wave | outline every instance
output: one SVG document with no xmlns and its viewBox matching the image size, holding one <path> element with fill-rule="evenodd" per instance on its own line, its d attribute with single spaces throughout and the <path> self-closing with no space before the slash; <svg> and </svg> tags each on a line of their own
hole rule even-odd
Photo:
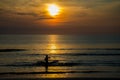
<svg viewBox="0 0 120 80">
<path fill-rule="evenodd" d="M 14 52 L 23 51 L 27 51 L 27 49 L 0 49 L 0 52 Z"/>
<path fill-rule="evenodd" d="M 106 62 L 102 61 L 104 62 L 98 62 L 100 61 L 96 62 L 81 62 L 83 61 L 79 62 L 60 62 L 57 60 L 53 61 L 52 61 L 48 63 L 48 66 L 66 66 L 70 67 L 75 66 L 120 66 L 120 62 L 113 62 L 109 61 L 108 63 L 108 61 Z M 30 63 L 25 62 L 21 63 L 17 63 L 4 65 L 0 65 L 1 66 L 7 66 L 11 67 L 9 66 L 14 67 L 35 67 L 40 66 L 38 67 L 42 66 L 46 66 L 45 62 L 41 61 L 36 61 L 38 62 L 30 62 L 32 63 L 28 62 Z"/>
<path fill-rule="evenodd" d="M 18 75 L 31 74 L 58 74 L 71 73 L 120 73 L 120 71 L 63 71 L 59 72 L 6 72 L 0 73 L 0 75 L 4 75 L 13 74 Z"/>
<path fill-rule="evenodd" d="M 35 66 L 45 66 L 46 65 L 45 62 L 39 61 L 35 63 L 29 63 L 17 64 L 3 65 L 6 66 L 10 66 L 19 67 L 32 66 L 30 67 Z M 78 63 L 59 63 L 55 61 L 51 62 L 47 65 L 50 66 L 76 66 L 80 64 Z"/>
<path fill-rule="evenodd" d="M 59 49 L 53 49 L 56 50 L 120 50 L 120 48 L 61 48 Z M 50 49 L 32 49 L 35 50 L 52 50 Z"/>
<path fill-rule="evenodd" d="M 61 48 L 59 49 L 53 49 L 56 50 L 120 50 L 120 48 Z M 32 51 L 36 50 L 34 51 L 45 50 L 52 50 L 50 49 L 0 49 L 0 52 L 12 52 L 23 51 L 27 51 L 34 50 Z"/>
<path fill-rule="evenodd" d="M 52 55 L 61 56 L 120 56 L 120 53 L 101 53 L 103 52 L 99 53 L 95 52 L 96 53 L 85 52 L 87 53 L 60 53 L 54 54 L 50 54 L 52 57 Z M 44 53 L 36 53 L 38 54 L 34 53 L 35 54 L 31 53 L 26 53 L 28 54 L 22 53 L 13 53 L 13 55 L 9 55 L 9 53 L 7 54 L 8 53 L 4 54 L 6 53 L 0 53 L 1 56 L 5 56 L 3 55 L 7 56 L 5 55 L 14 56 L 14 55 L 17 56 L 15 55 L 20 56 L 35 56 L 33 57 L 38 56 L 42 56 L 46 55 L 46 53 L 42 54 Z"/>
<path fill-rule="evenodd" d="M 97 53 L 72 53 L 60 54 L 58 55 L 65 55 L 78 56 L 120 56 L 120 54 L 118 53 L 99 53 L 95 52 Z"/>
</svg>

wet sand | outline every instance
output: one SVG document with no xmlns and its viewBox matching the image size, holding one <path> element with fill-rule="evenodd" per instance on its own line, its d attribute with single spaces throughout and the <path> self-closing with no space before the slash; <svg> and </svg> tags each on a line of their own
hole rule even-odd
<svg viewBox="0 0 120 80">
<path fill-rule="evenodd" d="M 13 78 L 9 79 L 11 78 L 5 79 L 6 78 L 2 79 L 4 78 L 0 78 L 0 80 L 120 80 L 120 78 Z"/>
</svg>

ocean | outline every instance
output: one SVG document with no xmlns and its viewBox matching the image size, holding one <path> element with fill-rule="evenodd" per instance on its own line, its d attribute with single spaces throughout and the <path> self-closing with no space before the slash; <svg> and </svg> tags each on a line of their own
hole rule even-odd
<svg viewBox="0 0 120 80">
<path fill-rule="evenodd" d="M 45 78 L 85 78 L 83 77 L 90 78 L 120 78 L 120 36 L 118 35 L 67 35 L 0 35 L 0 78 L 10 78 L 18 78 L 16 79 L 23 78 L 40 78 L 38 79 Z M 49 64 L 47 68 L 47 70 L 44 64 L 44 59 L 47 54 L 50 58 L 49 59 Z"/>
</svg>

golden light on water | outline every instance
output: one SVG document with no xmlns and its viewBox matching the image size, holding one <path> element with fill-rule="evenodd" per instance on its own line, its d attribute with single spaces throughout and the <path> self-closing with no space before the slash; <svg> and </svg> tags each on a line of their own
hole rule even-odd
<svg viewBox="0 0 120 80">
<path fill-rule="evenodd" d="M 59 49 L 58 48 L 56 40 L 57 42 L 57 36 L 55 35 L 50 35 L 49 40 L 50 38 L 50 43 L 49 50 L 50 48 L 50 53 L 57 53 L 57 50 L 55 49 Z"/>
<path fill-rule="evenodd" d="M 52 44 L 51 47 L 52 50 L 55 50 L 56 49 L 56 45 L 54 44 Z"/>
<path fill-rule="evenodd" d="M 50 50 L 51 48 L 50 53 L 56 53 L 57 46 L 55 45 L 57 44 L 51 44 L 50 48 Z"/>
<path fill-rule="evenodd" d="M 54 17 L 55 16 L 59 14 L 60 12 L 60 7 L 58 5 L 54 4 L 50 4 L 49 3 L 48 8 L 49 15 Z"/>
</svg>

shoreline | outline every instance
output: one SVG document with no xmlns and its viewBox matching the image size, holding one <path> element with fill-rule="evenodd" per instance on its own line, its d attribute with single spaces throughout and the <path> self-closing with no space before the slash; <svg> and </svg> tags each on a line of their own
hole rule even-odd
<svg viewBox="0 0 120 80">
<path fill-rule="evenodd" d="M 120 78 L 95 78 L 89 77 L 91 78 L 0 78 L 0 80 L 107 80 L 105 79 L 112 80 L 120 80 Z"/>
</svg>

